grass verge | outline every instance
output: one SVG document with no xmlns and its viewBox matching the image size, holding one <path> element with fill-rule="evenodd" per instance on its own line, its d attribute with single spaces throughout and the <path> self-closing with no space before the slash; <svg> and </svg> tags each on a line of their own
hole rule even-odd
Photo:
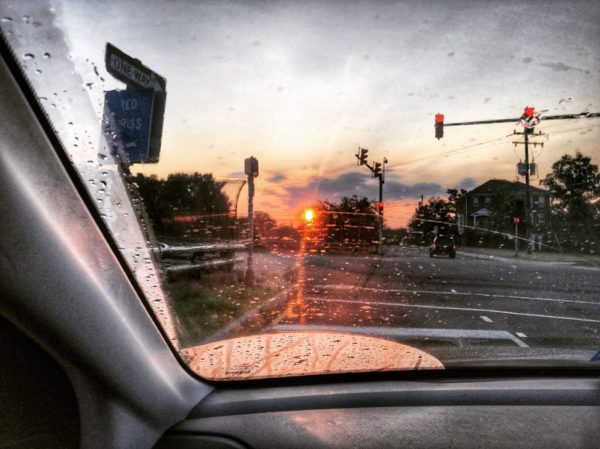
<svg viewBox="0 0 600 449">
<path fill-rule="evenodd" d="M 199 344 L 207 337 L 267 299 L 272 297 L 285 288 L 285 283 L 257 282 L 253 287 L 247 287 L 237 273 L 212 273 L 193 280 L 181 280 L 169 283 L 167 289 L 175 315 L 181 348 Z"/>
</svg>

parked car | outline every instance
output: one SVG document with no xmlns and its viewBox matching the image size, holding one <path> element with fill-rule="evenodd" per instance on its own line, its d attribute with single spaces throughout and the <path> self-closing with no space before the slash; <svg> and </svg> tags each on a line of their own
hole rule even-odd
<svg viewBox="0 0 600 449">
<path fill-rule="evenodd" d="M 433 257 L 435 255 L 447 255 L 451 258 L 455 258 L 456 254 L 456 245 L 453 237 L 450 236 L 439 235 L 435 237 L 433 242 L 430 248 L 430 257 Z"/>
</svg>

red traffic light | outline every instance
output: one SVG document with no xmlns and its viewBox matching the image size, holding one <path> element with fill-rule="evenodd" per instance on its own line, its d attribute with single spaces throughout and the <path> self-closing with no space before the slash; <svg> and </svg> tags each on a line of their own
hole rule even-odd
<svg viewBox="0 0 600 449">
<path fill-rule="evenodd" d="M 524 113 L 523 115 L 529 118 L 531 118 L 534 116 L 535 112 L 535 111 L 534 107 L 530 107 L 528 106 L 524 108 Z"/>
<path fill-rule="evenodd" d="M 383 201 L 379 201 L 378 204 L 378 206 L 379 210 L 383 210 L 384 208 L 384 203 Z"/>
<path fill-rule="evenodd" d="M 514 217 L 514 224 L 518 225 L 519 223 L 520 225 L 521 219 L 520 217 Z"/>
<path fill-rule="evenodd" d="M 443 136 L 444 116 L 444 115 L 439 113 L 435 115 L 435 136 L 438 140 L 442 138 Z"/>
</svg>

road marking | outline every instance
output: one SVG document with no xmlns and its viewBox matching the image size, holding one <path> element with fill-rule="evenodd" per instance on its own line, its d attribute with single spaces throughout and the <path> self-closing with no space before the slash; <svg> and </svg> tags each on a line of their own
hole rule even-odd
<svg viewBox="0 0 600 449">
<path fill-rule="evenodd" d="M 468 292 L 458 292 L 453 289 L 450 291 L 439 291 L 417 290 L 393 289 L 386 289 L 366 287 L 353 286 L 333 284 L 318 287 L 323 289 L 346 290 L 352 290 L 357 289 L 376 292 L 399 293 L 403 293 L 416 294 L 420 293 L 427 294 L 450 295 L 461 296 L 475 296 L 493 298 L 502 298 L 524 300 L 546 301 L 548 302 L 569 303 L 586 304 L 591 305 L 600 306 L 600 302 L 596 302 L 575 300 L 538 297 L 519 296 L 511 295 L 492 294 Z"/>
<path fill-rule="evenodd" d="M 581 318 L 558 316 L 539 314 L 517 312 L 511 311 L 491 309 L 473 308 L 458 307 L 425 305 L 417 304 L 406 304 L 377 301 L 370 301 L 352 300 L 329 298 L 309 297 L 305 297 L 305 300 L 309 301 L 324 302 L 334 302 L 360 304 L 363 305 L 367 304 L 380 305 L 392 307 L 415 308 L 430 309 L 475 312 L 480 312 L 500 314 L 541 318 L 582 322 L 600 323 L 600 320 Z"/>
<path fill-rule="evenodd" d="M 413 337 L 420 337 L 452 338 L 510 340 L 520 347 L 529 348 L 527 344 L 507 331 L 483 330 L 457 329 L 433 328 L 414 328 L 392 327 L 376 327 L 368 326 L 362 327 L 327 325 L 275 325 L 270 328 L 276 331 L 310 330 L 317 331 L 321 331 L 326 330 L 340 332 L 357 333 L 357 332 L 385 337 L 398 337 L 402 338 Z"/>
<path fill-rule="evenodd" d="M 525 333 L 521 332 L 516 332 L 516 335 L 520 338 L 527 338 L 527 335 Z"/>
<path fill-rule="evenodd" d="M 492 323 L 494 321 L 488 317 L 484 315 L 480 315 L 480 318 L 484 321 L 488 323 Z"/>
</svg>

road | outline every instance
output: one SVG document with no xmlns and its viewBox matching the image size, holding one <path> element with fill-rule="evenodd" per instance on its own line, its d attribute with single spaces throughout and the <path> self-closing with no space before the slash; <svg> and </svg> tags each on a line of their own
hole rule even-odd
<svg viewBox="0 0 600 449">
<path fill-rule="evenodd" d="M 511 349 L 523 353 L 535 348 L 551 353 L 556 348 L 576 348 L 592 353 L 600 349 L 600 269 L 561 263 L 529 261 L 513 259 L 484 259 L 458 253 L 456 259 L 430 258 L 426 248 L 399 247 L 388 250 L 386 256 L 323 256 L 309 255 L 296 258 L 294 287 L 287 293 L 272 299 L 245 318 L 235 330 L 236 335 L 271 330 L 333 330 L 359 332 L 410 343 L 444 357 L 465 353 L 464 348 L 468 346 L 469 352 L 492 358 L 496 351 Z"/>
</svg>

